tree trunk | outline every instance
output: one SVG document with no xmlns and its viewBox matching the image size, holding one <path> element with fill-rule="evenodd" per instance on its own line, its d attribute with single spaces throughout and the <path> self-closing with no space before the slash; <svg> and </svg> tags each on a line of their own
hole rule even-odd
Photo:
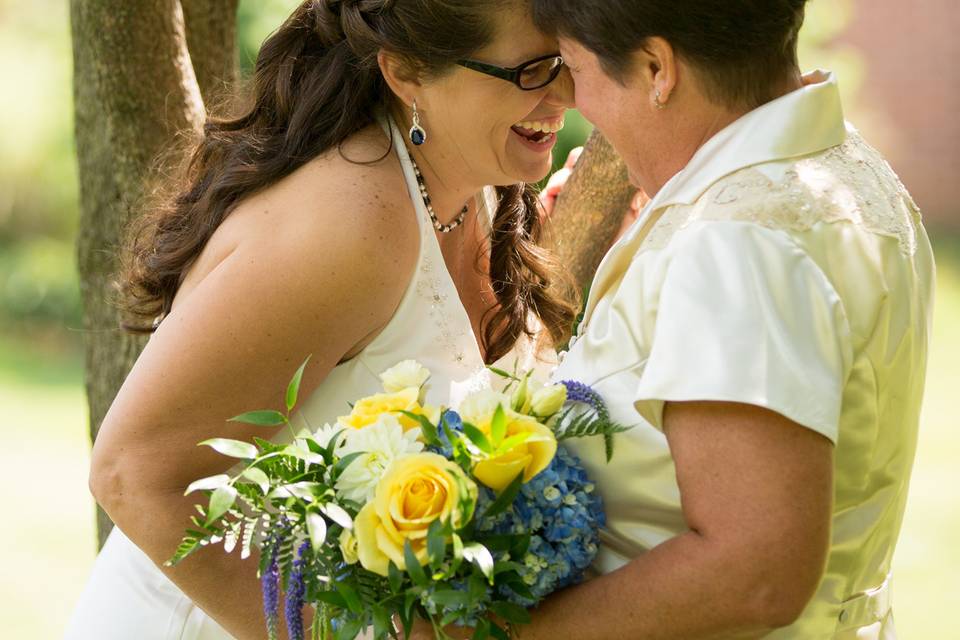
<svg viewBox="0 0 960 640">
<path fill-rule="evenodd" d="M 630 185 L 626 166 L 612 146 L 600 133 L 595 131 L 587 142 L 570 178 L 558 199 L 547 224 L 547 240 L 555 254 L 572 272 L 579 293 L 588 287 L 601 260 L 613 241 L 636 192 L 636 188 Z"/>
<path fill-rule="evenodd" d="M 71 0 L 71 21 L 74 55 L 75 128 L 80 188 L 80 220 L 77 253 L 85 332 L 85 378 L 91 439 L 95 439 L 104 416 L 146 342 L 144 338 L 132 336 L 119 329 L 119 313 L 110 302 L 122 230 L 133 215 L 143 192 L 144 181 L 156 158 L 180 131 L 200 131 L 204 117 L 203 103 L 187 47 L 183 15 L 179 0 Z M 101 546 L 113 523 L 98 509 L 98 533 Z M 225 24 L 233 21 L 233 15 L 223 17 Z M 233 2 L 220 2 L 227 11 Z"/>
<path fill-rule="evenodd" d="M 235 84 L 239 74 L 239 59 L 236 46 L 237 30 L 236 20 L 238 0 L 180 0 L 185 19 L 187 43 L 193 63 L 193 68 L 207 109 L 212 110 Z"/>
</svg>

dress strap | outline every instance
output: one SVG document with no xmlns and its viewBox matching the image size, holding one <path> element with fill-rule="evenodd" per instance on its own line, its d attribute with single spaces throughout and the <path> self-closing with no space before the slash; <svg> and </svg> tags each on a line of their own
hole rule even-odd
<svg viewBox="0 0 960 640">
<path fill-rule="evenodd" d="M 417 215 L 418 224 L 423 235 L 432 228 L 432 224 L 420 193 L 415 171 L 401 131 L 391 116 L 387 114 L 380 114 L 377 119 L 385 134 L 390 138 L 392 146 L 400 162 L 407 188 L 407 191 Z"/>
</svg>

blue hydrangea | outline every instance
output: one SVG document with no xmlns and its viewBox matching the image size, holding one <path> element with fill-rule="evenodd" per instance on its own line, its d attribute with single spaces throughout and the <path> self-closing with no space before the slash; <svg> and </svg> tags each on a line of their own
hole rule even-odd
<svg viewBox="0 0 960 640">
<path fill-rule="evenodd" d="M 434 593 L 438 590 L 447 590 L 452 589 L 466 593 L 469 589 L 469 578 L 456 578 L 442 583 L 433 583 L 421 592 L 419 599 L 427 613 L 433 616 L 444 616 L 455 613 L 460 615 L 452 622 L 457 625 L 469 627 L 476 627 L 479 622 L 478 612 L 485 611 L 489 606 L 492 598 L 492 588 L 485 582 L 483 586 L 483 594 L 476 602 L 476 607 L 471 608 L 461 604 L 454 604 L 438 605 L 434 599 Z"/>
<path fill-rule="evenodd" d="M 440 423 L 437 430 L 440 443 L 440 447 L 434 446 L 428 447 L 429 450 L 444 456 L 448 459 L 452 459 L 453 455 L 453 448 L 448 435 L 448 429 L 454 432 L 463 433 L 463 422 L 461 417 L 456 411 L 447 409 L 442 415 Z"/>
<path fill-rule="evenodd" d="M 584 572 L 596 556 L 599 546 L 599 531 L 607 523 L 601 499 L 578 458 L 560 445 L 551 464 L 529 482 L 522 485 L 521 490 L 511 507 L 495 517 L 478 522 L 478 534 L 531 534 L 530 543 L 524 558 L 510 558 L 523 566 L 519 574 L 536 599 L 531 601 L 505 588 L 500 595 L 523 607 L 533 607 L 544 597 L 557 590 L 582 581 Z M 481 514 L 497 496 L 492 490 L 481 486 L 476 513 Z M 497 560 L 507 559 L 502 551 Z"/>
</svg>

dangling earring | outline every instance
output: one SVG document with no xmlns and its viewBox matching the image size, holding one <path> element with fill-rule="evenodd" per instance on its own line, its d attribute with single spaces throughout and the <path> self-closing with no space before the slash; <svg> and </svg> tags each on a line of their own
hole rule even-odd
<svg viewBox="0 0 960 640">
<path fill-rule="evenodd" d="M 423 145 L 426 141 L 427 137 L 427 133 L 421 125 L 420 116 L 415 99 L 413 102 L 413 125 L 409 132 L 409 136 L 412 143 L 417 146 Z"/>
<path fill-rule="evenodd" d="M 660 99 L 661 99 L 661 91 L 657 88 L 654 102 L 657 109 L 660 110 L 664 109 L 666 106 L 666 104 L 662 103 Z"/>
</svg>

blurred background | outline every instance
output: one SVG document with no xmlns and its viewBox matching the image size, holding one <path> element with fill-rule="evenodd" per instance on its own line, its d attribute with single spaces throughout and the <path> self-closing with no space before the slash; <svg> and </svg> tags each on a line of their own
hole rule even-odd
<svg viewBox="0 0 960 640">
<path fill-rule="evenodd" d="M 5 454 L 0 472 L 8 489 L 0 540 L 5 562 L 0 589 L 0 618 L 8 638 L 59 638 L 96 554 L 94 506 L 86 487 L 90 445 L 83 383 L 80 304 L 74 250 L 79 214 L 73 137 L 69 9 L 66 0 L 0 1 L 0 270 L 0 420 Z M 812 0 L 803 34 L 801 61 L 803 68 L 826 67 L 838 73 L 848 117 L 886 155 L 921 207 L 935 247 L 939 270 L 935 322 L 919 448 L 904 525 L 894 564 L 895 615 L 901 639 L 949 637 L 944 615 L 957 601 L 954 574 L 960 567 L 960 501 L 954 493 L 960 484 L 960 426 L 950 402 L 960 382 L 960 115 L 960 41 L 954 33 L 960 25 L 960 3 L 950 0 L 905 3 L 894 0 Z M 260 43 L 298 2 L 294 0 L 240 0 L 239 34 L 243 68 L 248 72 Z M 558 163 L 589 134 L 589 125 L 572 113 L 555 156 Z"/>
</svg>

